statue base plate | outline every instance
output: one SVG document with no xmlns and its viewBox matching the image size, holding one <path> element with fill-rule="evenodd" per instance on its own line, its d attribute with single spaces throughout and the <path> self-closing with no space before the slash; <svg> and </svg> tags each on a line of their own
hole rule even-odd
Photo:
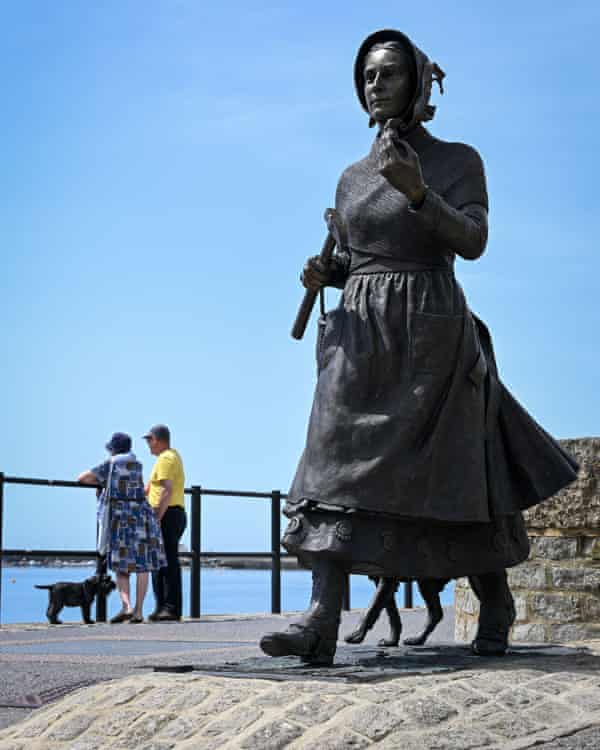
<svg viewBox="0 0 600 750">
<path fill-rule="evenodd" d="M 386 648 L 367 646 L 342 646 L 337 650 L 333 667 L 319 667 L 303 664 L 298 657 L 258 657 L 212 665 L 202 665 L 193 670 L 213 675 L 286 681 L 301 679 L 329 680 L 353 683 L 364 683 L 377 682 L 410 675 L 431 675 L 458 671 L 497 668 L 534 668 L 543 666 L 539 662 L 560 658 L 572 660 L 574 667 L 578 656 L 590 655 L 586 648 L 547 645 L 533 646 L 514 646 L 502 657 L 480 657 L 473 654 L 469 645 L 445 644 L 436 644 L 431 646 Z"/>
</svg>

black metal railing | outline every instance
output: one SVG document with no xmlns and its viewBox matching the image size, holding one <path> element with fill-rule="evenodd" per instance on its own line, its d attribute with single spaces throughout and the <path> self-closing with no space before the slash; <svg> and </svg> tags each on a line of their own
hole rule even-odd
<svg viewBox="0 0 600 750">
<path fill-rule="evenodd" d="M 180 552 L 179 557 L 190 561 L 190 617 L 200 618 L 201 560 L 211 558 L 271 558 L 271 612 L 275 614 L 281 613 L 281 559 L 289 556 L 281 551 L 281 501 L 287 497 L 279 490 L 263 492 L 208 489 L 198 485 L 193 485 L 183 491 L 191 497 L 190 520 L 190 552 Z M 212 496 L 270 500 L 271 510 L 271 550 L 266 552 L 202 552 L 201 545 L 202 500 L 204 496 Z M 0 625 L 2 621 L 2 563 L 4 558 L 17 558 L 30 560 L 50 558 L 73 559 L 98 559 L 97 550 L 29 549 L 10 549 L 3 546 L 3 522 L 5 495 L 4 488 L 7 484 L 51 487 L 97 489 L 102 485 L 83 484 L 75 481 L 55 480 L 8 476 L 0 472 Z M 101 622 L 106 621 L 106 596 L 98 595 L 96 603 L 96 619 Z M 404 606 L 409 609 L 413 606 L 412 583 L 404 583 Z M 350 586 L 348 577 L 344 600 L 344 610 L 350 610 Z"/>
</svg>

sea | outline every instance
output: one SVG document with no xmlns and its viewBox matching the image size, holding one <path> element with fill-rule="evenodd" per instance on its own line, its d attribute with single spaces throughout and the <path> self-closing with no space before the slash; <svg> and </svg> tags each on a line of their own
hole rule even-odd
<svg viewBox="0 0 600 750">
<path fill-rule="evenodd" d="M 48 598 L 47 591 L 34 588 L 34 584 L 49 584 L 61 581 L 81 581 L 95 574 L 95 566 L 78 565 L 74 566 L 46 567 L 33 565 L 22 567 L 3 566 L 0 608 L 0 624 L 33 623 L 46 622 L 45 614 Z M 201 568 L 201 615 L 270 613 L 271 575 L 269 570 L 214 568 Z M 300 611 L 306 608 L 310 598 L 311 576 L 308 570 L 283 570 L 281 583 L 282 611 Z M 351 576 L 351 608 L 363 608 L 367 606 L 374 592 L 373 583 L 365 576 Z M 183 567 L 184 616 L 189 614 L 190 569 Z M 79 608 L 64 608 L 60 616 L 63 622 L 78 622 L 82 620 Z M 121 609 L 118 595 L 115 590 L 108 599 L 108 613 L 111 617 Z M 454 595 L 453 583 L 449 583 L 442 594 L 442 604 L 452 604 Z M 144 605 L 144 614 L 148 614 L 154 609 L 154 602 L 150 586 Z M 415 584 L 413 590 L 414 606 L 424 606 Z M 399 607 L 403 602 L 403 592 L 401 587 L 397 596 Z"/>
</svg>

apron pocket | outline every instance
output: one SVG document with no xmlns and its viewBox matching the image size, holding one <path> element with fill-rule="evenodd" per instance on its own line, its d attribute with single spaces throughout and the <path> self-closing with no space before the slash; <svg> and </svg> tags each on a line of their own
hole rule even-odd
<svg viewBox="0 0 600 750">
<path fill-rule="evenodd" d="M 446 375 L 450 373 L 455 365 L 460 338 L 464 320 L 464 315 L 454 316 L 418 312 L 413 314 L 412 320 L 411 351 L 412 367 L 415 372 L 421 372 Z"/>
<path fill-rule="evenodd" d="M 339 344 L 343 327 L 343 317 L 345 313 L 344 308 L 338 307 L 321 316 L 318 321 L 317 346 L 316 356 L 317 362 L 317 373 L 319 373 L 327 364 Z"/>
</svg>

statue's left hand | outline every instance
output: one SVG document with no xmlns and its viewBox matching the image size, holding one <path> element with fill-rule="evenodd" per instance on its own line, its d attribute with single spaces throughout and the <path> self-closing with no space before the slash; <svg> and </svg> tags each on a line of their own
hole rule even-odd
<svg viewBox="0 0 600 750">
<path fill-rule="evenodd" d="M 376 155 L 377 168 L 380 174 L 387 179 L 390 184 L 405 195 L 411 203 L 419 204 L 423 199 L 427 190 L 422 174 L 419 157 L 412 147 L 405 140 L 399 140 L 391 127 L 386 124 L 378 142 L 378 149 Z"/>
</svg>

